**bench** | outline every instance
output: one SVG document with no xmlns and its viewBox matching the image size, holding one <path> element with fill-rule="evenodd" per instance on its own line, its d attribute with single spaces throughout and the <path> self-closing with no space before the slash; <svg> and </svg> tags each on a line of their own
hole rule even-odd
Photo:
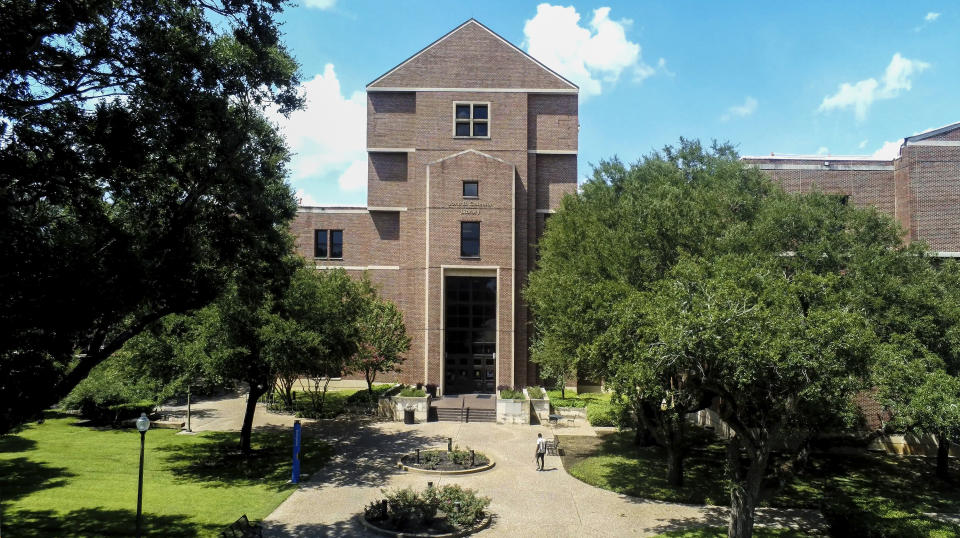
<svg viewBox="0 0 960 538">
<path fill-rule="evenodd" d="M 553 435 L 552 439 L 546 441 L 546 446 L 547 454 L 553 456 L 563 456 L 562 451 L 560 447 L 559 439 L 557 435 Z"/>
<path fill-rule="evenodd" d="M 553 425 L 559 425 L 560 421 L 565 421 L 567 425 L 571 425 L 575 424 L 575 419 L 572 417 L 568 417 L 558 414 L 549 414 L 549 423 Z"/>
<path fill-rule="evenodd" d="M 262 538 L 262 526 L 250 523 L 245 513 L 220 534 L 222 538 Z"/>
</svg>

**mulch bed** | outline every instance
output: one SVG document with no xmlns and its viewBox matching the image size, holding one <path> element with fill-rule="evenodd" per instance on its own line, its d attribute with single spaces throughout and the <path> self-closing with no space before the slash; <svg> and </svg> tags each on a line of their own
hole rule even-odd
<svg viewBox="0 0 960 538">
<path fill-rule="evenodd" d="M 418 465 L 415 453 L 404 455 L 401 459 L 402 464 L 412 468 L 425 470 L 448 471 L 463 471 L 483 467 L 489 464 L 489 459 L 479 452 L 475 452 L 475 457 L 472 466 L 469 452 L 463 451 L 448 452 L 444 450 L 421 450 L 420 455 L 420 461 Z"/>
</svg>

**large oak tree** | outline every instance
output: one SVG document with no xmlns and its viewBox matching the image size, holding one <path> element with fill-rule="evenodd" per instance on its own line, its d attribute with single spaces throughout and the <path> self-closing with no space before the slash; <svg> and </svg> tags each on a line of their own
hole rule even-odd
<svg viewBox="0 0 960 538">
<path fill-rule="evenodd" d="M 286 112 L 299 106 L 297 65 L 283 47 L 275 18 L 283 3 L 278 0 L 120 0 L 48 1 L 10 0 L 2 3 L 0 22 L 0 261 L 0 431 L 5 431 L 63 397 L 98 364 L 146 326 L 165 315 L 203 307 L 221 293 L 230 279 L 260 280 L 282 276 L 281 260 L 291 247 L 285 231 L 296 205 L 285 179 L 286 147 L 261 113 L 267 105 Z"/>
</svg>

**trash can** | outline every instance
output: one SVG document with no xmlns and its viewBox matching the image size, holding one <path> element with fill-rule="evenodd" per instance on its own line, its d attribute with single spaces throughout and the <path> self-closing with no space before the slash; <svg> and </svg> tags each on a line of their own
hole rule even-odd
<svg viewBox="0 0 960 538">
<path fill-rule="evenodd" d="M 415 409 L 411 407 L 404 408 L 404 424 L 415 424 Z"/>
</svg>

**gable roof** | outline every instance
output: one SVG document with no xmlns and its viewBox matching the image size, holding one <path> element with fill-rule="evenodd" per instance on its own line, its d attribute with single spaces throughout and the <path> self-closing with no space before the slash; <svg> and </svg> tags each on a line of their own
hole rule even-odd
<svg viewBox="0 0 960 538">
<path fill-rule="evenodd" d="M 367 85 L 368 90 L 395 88 L 424 89 L 490 89 L 549 90 L 567 93 L 577 93 L 579 89 L 576 85 L 549 68 L 472 17 Z"/>
<path fill-rule="evenodd" d="M 952 131 L 960 129 L 960 122 L 956 122 L 936 129 L 932 129 L 906 138 L 906 142 L 915 142 L 937 137 L 948 133 Z"/>
</svg>

